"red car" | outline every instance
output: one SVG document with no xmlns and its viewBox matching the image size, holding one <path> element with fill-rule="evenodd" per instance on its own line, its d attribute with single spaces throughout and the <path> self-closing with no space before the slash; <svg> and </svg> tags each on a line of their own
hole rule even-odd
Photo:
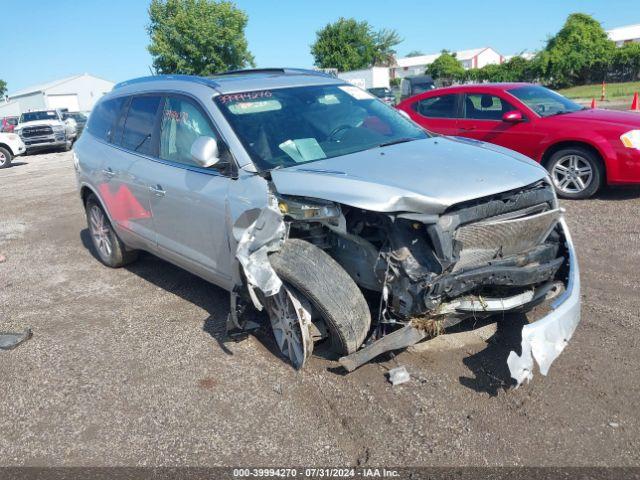
<svg viewBox="0 0 640 480">
<path fill-rule="evenodd" d="M 397 107 L 428 130 L 445 135 L 466 137 L 500 145 L 519 152 L 539 162 L 549 171 L 557 192 L 561 197 L 578 199 L 591 197 L 603 184 L 625 184 L 640 183 L 640 113 L 585 108 L 557 93 L 537 85 L 521 83 L 506 83 L 457 86 L 432 90 L 404 100 Z"/>
</svg>

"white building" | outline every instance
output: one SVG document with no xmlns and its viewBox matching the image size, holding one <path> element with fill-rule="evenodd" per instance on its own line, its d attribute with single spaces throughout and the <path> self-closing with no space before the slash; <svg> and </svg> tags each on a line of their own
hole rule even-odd
<svg viewBox="0 0 640 480">
<path fill-rule="evenodd" d="M 625 44 L 636 42 L 640 43 L 640 24 L 634 24 L 636 25 L 631 25 L 615 28 L 607 31 L 610 40 L 614 41 L 619 48 Z"/>
<path fill-rule="evenodd" d="M 85 74 L 70 77 L 23 89 L 9 94 L 7 102 L 0 102 L 0 117 L 15 115 L 30 110 L 61 108 L 66 108 L 72 111 L 90 111 L 101 96 L 112 90 L 114 83 L 85 73 Z"/>
<path fill-rule="evenodd" d="M 505 58 L 491 47 L 484 47 L 475 49 L 465 50 L 454 52 L 458 60 L 465 69 L 477 68 L 481 68 L 489 64 L 501 64 Z M 441 55 L 440 53 L 426 55 L 400 58 L 396 60 L 397 66 L 391 68 L 391 78 L 403 78 L 408 76 L 423 75 L 427 67 Z"/>
<path fill-rule="evenodd" d="M 390 75 L 389 68 L 385 67 L 373 67 L 368 69 L 350 71 L 337 73 L 337 77 L 363 89 L 384 87 L 389 88 L 390 84 Z"/>
<path fill-rule="evenodd" d="M 519 54 L 511 55 L 505 55 L 503 58 L 505 63 L 515 57 L 521 57 L 524 59 L 529 61 L 534 59 L 537 53 L 533 52 L 526 52 L 526 51 Z"/>
</svg>

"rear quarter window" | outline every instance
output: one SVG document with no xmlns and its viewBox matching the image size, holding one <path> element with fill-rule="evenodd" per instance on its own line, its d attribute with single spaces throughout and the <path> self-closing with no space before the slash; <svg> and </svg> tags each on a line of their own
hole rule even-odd
<svg viewBox="0 0 640 480">
<path fill-rule="evenodd" d="M 426 98 L 413 103 L 413 107 L 416 112 L 425 117 L 432 118 L 457 118 L 457 95 L 453 94 Z"/>
<path fill-rule="evenodd" d="M 94 109 L 91 114 L 88 122 L 87 129 L 91 134 L 103 140 L 110 142 L 114 128 L 122 110 L 122 107 L 126 99 L 125 97 L 121 97 L 100 102 Z"/>
</svg>

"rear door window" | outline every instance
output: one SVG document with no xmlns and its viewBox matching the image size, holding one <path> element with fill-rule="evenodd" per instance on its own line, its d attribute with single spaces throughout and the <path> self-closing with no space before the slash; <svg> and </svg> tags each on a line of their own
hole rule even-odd
<svg viewBox="0 0 640 480">
<path fill-rule="evenodd" d="M 115 124 L 120 115 L 126 98 L 124 97 L 107 100 L 99 103 L 91 113 L 87 128 L 90 133 L 103 140 L 110 142 L 112 141 L 112 135 Z"/>
<path fill-rule="evenodd" d="M 125 121 L 122 139 L 122 147 L 126 148 L 139 153 L 150 155 L 154 154 L 154 143 L 155 145 L 154 130 L 159 106 L 160 106 L 162 96 L 148 95 L 132 98 Z"/>
<path fill-rule="evenodd" d="M 426 98 L 418 101 L 413 105 L 415 110 L 422 116 L 430 118 L 458 118 L 458 104 L 457 100 L 459 95 L 453 94 L 439 96 Z"/>
<path fill-rule="evenodd" d="M 497 96 L 488 94 L 466 94 L 465 99 L 464 118 L 468 119 L 500 121 L 505 113 L 511 111 L 518 110 L 506 101 Z"/>
</svg>

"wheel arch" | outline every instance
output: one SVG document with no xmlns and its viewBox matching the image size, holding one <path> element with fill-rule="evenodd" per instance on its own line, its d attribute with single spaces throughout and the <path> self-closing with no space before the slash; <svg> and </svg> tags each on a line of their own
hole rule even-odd
<svg viewBox="0 0 640 480">
<path fill-rule="evenodd" d="M 557 142 L 548 147 L 543 154 L 541 160 L 541 165 L 548 169 L 548 164 L 552 156 L 557 152 L 563 149 L 579 147 L 587 150 L 594 154 L 596 159 L 600 164 L 604 176 L 603 181 L 607 183 L 607 166 L 605 161 L 605 157 L 597 147 L 588 142 L 580 140 L 566 140 Z"/>
<path fill-rule="evenodd" d="M 4 148 L 4 149 L 8 150 L 11 155 L 11 156 L 15 156 L 15 154 L 9 145 L 4 143 L 0 142 L 0 148 Z"/>
<path fill-rule="evenodd" d="M 110 222 L 115 226 L 113 219 L 109 211 L 106 207 L 105 203 L 98 192 L 92 187 L 88 185 L 83 183 L 80 188 L 80 194 L 83 205 L 86 209 L 87 200 L 90 195 L 94 195 L 105 213 Z"/>
</svg>

